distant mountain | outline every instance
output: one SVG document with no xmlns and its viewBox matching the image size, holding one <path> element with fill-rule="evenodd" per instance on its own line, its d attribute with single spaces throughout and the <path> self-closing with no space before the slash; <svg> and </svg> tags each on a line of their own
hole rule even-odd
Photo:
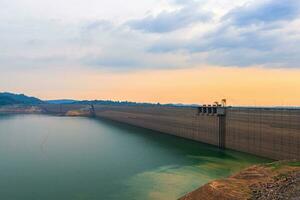
<svg viewBox="0 0 300 200">
<path fill-rule="evenodd" d="M 45 102 L 52 104 L 70 104 L 78 102 L 77 100 L 67 99 L 59 99 L 55 100 L 46 100 Z"/>
<path fill-rule="evenodd" d="M 179 103 L 173 104 L 175 103 L 171 103 L 167 104 L 163 104 L 167 106 L 183 107 L 198 107 L 201 105 L 199 104 L 185 104 Z"/>
<path fill-rule="evenodd" d="M 7 92 L 0 92 L 0 106 L 3 105 L 12 105 L 16 104 L 33 105 L 45 103 L 52 104 L 85 104 L 90 105 L 88 104 L 103 105 L 115 105 L 136 106 L 157 106 L 188 107 L 192 107 L 199 106 L 196 104 L 169 104 L 151 103 L 135 102 L 123 101 L 101 100 L 82 100 L 84 101 L 70 99 L 66 99 L 48 100 L 43 101 L 39 99 L 34 97 L 30 97 L 23 94 L 15 94 Z"/>
<path fill-rule="evenodd" d="M 0 105 L 6 105 L 21 104 L 25 104 L 29 105 L 34 104 L 39 104 L 44 103 L 43 101 L 39 99 L 34 97 L 30 97 L 23 94 L 16 94 L 5 92 L 0 93 Z"/>
<path fill-rule="evenodd" d="M 197 107 L 200 105 L 196 104 L 173 104 L 171 103 L 167 104 L 153 103 L 139 102 L 121 101 L 103 100 L 85 100 L 81 101 L 76 101 L 73 103 L 78 104 L 87 104 L 104 105 L 117 105 L 134 106 L 163 106 L 180 107 Z"/>
<path fill-rule="evenodd" d="M 84 100 L 82 101 L 78 101 L 74 103 L 79 104 L 87 104 L 104 105 L 122 105 L 131 106 L 138 105 L 149 106 L 156 105 L 158 104 L 146 103 L 131 102 L 127 101 L 120 101 L 104 100 Z"/>
</svg>

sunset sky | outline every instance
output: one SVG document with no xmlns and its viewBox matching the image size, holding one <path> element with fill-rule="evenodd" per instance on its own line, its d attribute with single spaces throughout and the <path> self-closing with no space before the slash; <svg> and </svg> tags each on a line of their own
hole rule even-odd
<svg viewBox="0 0 300 200">
<path fill-rule="evenodd" d="M 280 105 L 285 106 L 300 105 L 300 0 L 294 0 L 125 0 L 0 0 L 0 91 L 23 93 L 45 99 L 102 99 L 125 100 L 142 102 L 181 103 L 211 103 L 226 97 L 230 105 Z"/>
</svg>

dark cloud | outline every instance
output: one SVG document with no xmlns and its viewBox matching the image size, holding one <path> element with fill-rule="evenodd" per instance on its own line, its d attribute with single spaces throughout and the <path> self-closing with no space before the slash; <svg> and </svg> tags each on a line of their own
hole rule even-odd
<svg viewBox="0 0 300 200">
<path fill-rule="evenodd" d="M 222 26 L 214 31 L 199 38 L 189 41 L 188 48 L 189 46 L 189 51 L 194 52 L 205 51 L 209 51 L 217 49 L 223 50 L 232 49 L 236 49 L 240 48 L 245 49 L 254 49 L 258 51 L 268 51 L 272 50 L 278 46 L 280 42 L 280 36 L 272 31 L 268 31 L 264 29 L 239 29 L 235 27 L 231 26 Z"/>
<path fill-rule="evenodd" d="M 226 49 L 226 52 L 219 49 L 213 50 L 209 54 L 206 58 L 206 62 L 208 62 L 215 65 L 230 66 L 248 67 L 250 65 L 261 65 L 266 67 L 279 68 L 300 68 L 299 62 L 300 62 L 299 54 L 300 48 L 294 45 L 293 50 L 289 50 L 283 47 L 279 47 L 279 48 L 272 51 L 262 51 L 254 49 L 241 48 L 233 49 Z"/>
<path fill-rule="evenodd" d="M 291 0 L 280 1 L 276 0 L 266 1 L 260 4 L 246 5 L 235 9 L 231 11 L 222 18 L 218 26 L 215 30 L 208 32 L 201 36 L 181 41 L 176 40 L 172 41 L 168 40 L 162 40 L 152 45 L 148 50 L 155 53 L 174 52 L 185 51 L 195 58 L 195 55 L 202 55 L 201 59 L 194 59 L 198 62 L 228 66 L 234 65 L 244 67 L 244 66 L 261 65 L 271 67 L 300 67 L 300 59 L 299 55 L 300 51 L 300 32 L 293 23 L 297 19 L 299 11 L 299 1 Z"/>
<path fill-rule="evenodd" d="M 198 66 L 210 64 L 226 66 L 238 66 L 243 67 L 255 65 L 261 65 L 271 67 L 300 67 L 300 36 L 298 11 L 300 0 L 271 0 L 255 3 L 259 1 L 251 1 L 252 3 L 231 10 L 223 17 L 216 16 L 210 21 L 212 15 L 200 9 L 200 3 L 192 0 L 172 0 L 178 10 L 162 12 L 155 16 L 147 16 L 142 19 L 119 23 L 103 20 L 82 21 L 75 24 L 64 23 L 57 21 L 21 21 L 1 23 L 0 30 L 1 30 L 0 47 L 6 50 L 0 53 L 0 68 L 4 66 L 43 66 L 47 67 L 56 66 L 71 66 L 75 65 L 90 66 L 101 69 L 124 70 L 153 69 L 163 69 Z M 202 28 L 203 24 L 197 22 L 209 22 Z M 159 34 L 146 34 L 150 32 Z M 137 31 L 132 29 L 142 30 Z"/>
<path fill-rule="evenodd" d="M 250 4 L 240 7 L 234 9 L 224 16 L 222 20 L 229 20 L 233 24 L 237 26 L 246 26 L 251 24 L 268 23 L 272 22 L 279 21 L 291 20 L 299 16 L 299 12 L 300 2 L 299 0 L 265 0 L 258 3 Z"/>
<path fill-rule="evenodd" d="M 162 12 L 155 16 L 148 16 L 142 19 L 132 20 L 127 23 L 132 29 L 141 30 L 145 32 L 161 33 L 174 31 L 178 29 L 184 28 L 192 24 L 202 22 L 206 22 L 210 20 L 212 16 L 212 14 L 206 11 L 200 10 L 198 8 L 192 0 L 190 3 L 185 4 L 181 9 L 173 11 L 166 11 Z"/>
</svg>

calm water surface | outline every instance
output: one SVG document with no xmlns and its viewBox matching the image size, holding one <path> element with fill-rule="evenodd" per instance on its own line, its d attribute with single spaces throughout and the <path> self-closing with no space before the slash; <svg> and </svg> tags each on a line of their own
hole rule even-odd
<svg viewBox="0 0 300 200">
<path fill-rule="evenodd" d="M 101 199 L 110 200 L 146 200 L 150 199 L 163 200 L 175 199 L 209 181 L 218 178 L 227 176 L 254 163 L 266 162 L 268 160 L 232 151 L 221 151 L 214 147 L 207 145 L 155 132 L 118 123 L 86 118 L 78 118 L 37 115 L 0 115 L 0 199 L 9 200 L 97 200 Z"/>
</svg>

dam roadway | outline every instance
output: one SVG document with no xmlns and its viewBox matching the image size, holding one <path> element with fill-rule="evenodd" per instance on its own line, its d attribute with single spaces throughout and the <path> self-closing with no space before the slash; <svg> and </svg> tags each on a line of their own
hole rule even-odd
<svg viewBox="0 0 300 200">
<path fill-rule="evenodd" d="M 296 108 L 260 108 L 238 107 L 221 107 L 216 111 L 204 112 L 205 110 L 195 107 L 182 107 L 154 105 L 150 106 L 138 105 L 131 106 L 119 105 L 93 105 L 92 109 L 90 105 L 80 105 L 66 104 L 64 105 L 40 105 L 41 108 L 50 114 L 73 115 L 85 115 L 103 118 L 121 122 L 185 138 L 229 149 L 240 151 L 277 160 L 282 159 L 300 159 L 300 109 Z"/>
</svg>

